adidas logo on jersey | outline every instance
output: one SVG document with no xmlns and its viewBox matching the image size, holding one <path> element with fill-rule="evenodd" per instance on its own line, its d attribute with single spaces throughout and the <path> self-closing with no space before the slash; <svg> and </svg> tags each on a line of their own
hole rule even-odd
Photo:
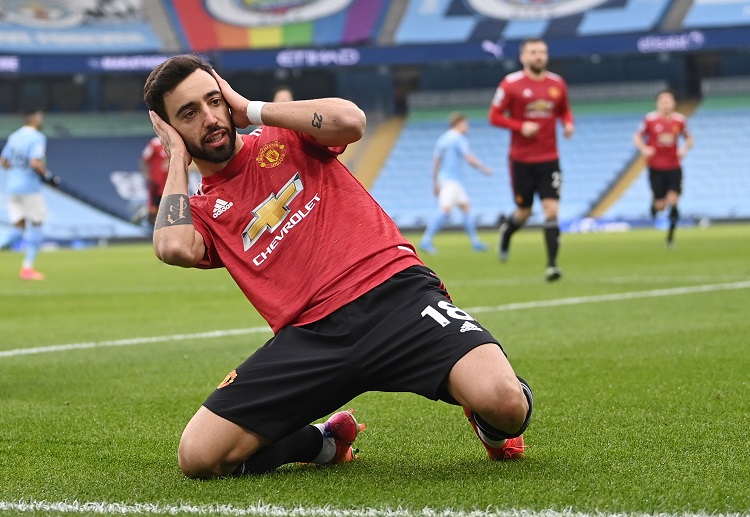
<svg viewBox="0 0 750 517">
<path fill-rule="evenodd" d="M 217 200 L 213 209 L 213 218 L 215 219 L 226 211 L 233 206 L 233 203 L 225 201 L 219 198 Z"/>
<path fill-rule="evenodd" d="M 459 332 L 476 331 L 482 331 L 483 329 L 477 325 L 469 321 L 465 321 L 461 327 Z"/>
</svg>

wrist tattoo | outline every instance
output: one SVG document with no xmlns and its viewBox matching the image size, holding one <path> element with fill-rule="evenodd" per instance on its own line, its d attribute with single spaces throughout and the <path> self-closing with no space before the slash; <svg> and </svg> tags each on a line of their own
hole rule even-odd
<svg viewBox="0 0 750 517">
<path fill-rule="evenodd" d="M 179 194 L 171 194 L 163 197 L 160 203 L 154 227 L 155 230 L 160 228 L 178 225 L 188 225 L 193 224 L 189 201 L 187 195 Z"/>
<path fill-rule="evenodd" d="M 318 114 L 319 113 L 314 113 L 312 121 L 312 126 L 321 129 L 322 126 L 323 116 Z"/>
</svg>

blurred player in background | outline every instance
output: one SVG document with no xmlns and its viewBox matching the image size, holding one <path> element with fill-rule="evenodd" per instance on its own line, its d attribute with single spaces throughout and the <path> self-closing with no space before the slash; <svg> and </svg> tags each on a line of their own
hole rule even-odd
<svg viewBox="0 0 750 517">
<path fill-rule="evenodd" d="M 470 201 L 463 184 L 464 168 L 464 161 L 486 175 L 491 175 L 492 170 L 477 159 L 471 151 L 466 135 L 469 129 L 469 123 L 465 114 L 456 112 L 449 116 L 450 129 L 441 135 L 436 143 L 433 155 L 433 194 L 438 197 L 439 213 L 428 225 L 420 243 L 420 248 L 431 255 L 437 253 L 432 243 L 435 235 L 448 220 L 454 206 L 458 206 L 463 213 L 463 225 L 472 242 L 472 246 L 475 251 L 485 251 L 488 247 L 479 240 L 475 224 L 470 211 Z"/>
<path fill-rule="evenodd" d="M 272 98 L 272 102 L 286 102 L 293 101 L 294 97 L 293 92 L 290 87 L 284 85 L 280 85 L 274 89 Z"/>
<path fill-rule="evenodd" d="M 651 214 L 654 218 L 659 211 L 669 208 L 669 228 L 666 241 L 667 247 L 672 248 L 674 240 L 674 232 L 679 218 L 678 205 L 683 179 L 681 161 L 693 145 L 693 139 L 687 128 L 687 119 L 681 114 L 676 112 L 676 101 L 674 91 L 665 90 L 658 93 L 656 99 L 656 110 L 647 114 L 634 136 L 634 143 L 647 162 L 652 195 Z M 683 145 L 679 146 L 680 135 L 685 139 Z"/>
<path fill-rule="evenodd" d="M 43 280 L 45 276 L 34 268 L 36 257 L 43 243 L 42 225 L 47 215 L 46 205 L 42 192 L 42 181 L 55 185 L 60 183 L 59 178 L 50 173 L 46 166 L 46 137 L 41 131 L 43 120 L 43 112 L 35 108 L 24 112 L 24 125 L 9 136 L 0 156 L 0 165 L 8 171 L 7 185 L 6 189 L 9 195 L 8 209 L 10 221 L 13 225 L 9 233 L 0 245 L 0 249 L 9 248 L 25 237 L 26 249 L 19 277 L 24 280 Z"/>
<path fill-rule="evenodd" d="M 390 218 L 337 158 L 347 145 L 363 137 L 366 116 L 356 105 L 343 99 L 332 98 L 285 102 L 247 101 L 197 56 L 175 56 L 153 69 L 143 90 L 154 128 L 170 157 L 169 176 L 155 225 L 153 250 L 163 262 L 184 267 L 226 268 L 250 302 L 268 322 L 275 336 L 224 379 L 187 424 L 180 441 L 177 460 L 185 475 L 199 478 L 264 473 L 290 462 L 339 464 L 356 458 L 351 446 L 362 428 L 348 410 L 335 413 L 324 423 L 309 425 L 367 391 L 409 392 L 463 406 L 465 414 L 493 460 L 523 455 L 523 433 L 531 418 L 533 399 L 529 385 L 517 378 L 496 339 L 473 318 L 452 304 L 439 278 L 424 265 Z M 203 176 L 197 195 L 187 196 L 187 166 L 193 160 Z M 195 307 L 197 317 L 210 317 L 210 307 Z M 240 135 L 235 128 L 259 126 L 253 133 Z"/>
<path fill-rule="evenodd" d="M 523 66 L 523 70 L 509 74 L 502 81 L 496 91 L 489 110 L 490 124 L 511 130 L 510 157 L 510 172 L 516 210 L 509 217 L 501 216 L 499 234 L 499 257 L 502 262 L 507 261 L 511 237 L 529 219 L 535 193 L 540 197 L 544 217 L 544 234 L 547 252 L 546 280 L 551 282 L 561 278 L 562 273 L 557 264 L 560 235 L 558 216 L 562 181 L 556 137 L 556 123 L 559 118 L 563 125 L 565 138 L 570 138 L 574 131 L 573 116 L 569 106 L 567 86 L 563 78 L 546 70 L 548 59 L 548 49 L 546 43 L 539 39 L 531 39 L 523 42 L 520 48 L 520 60 Z"/>
<path fill-rule="evenodd" d="M 140 168 L 146 180 L 148 193 L 147 208 L 148 212 L 147 216 L 149 223 L 153 226 L 155 222 L 157 212 L 163 193 L 168 174 L 169 162 L 169 158 L 164 149 L 159 139 L 154 136 L 142 150 L 140 161 Z"/>
</svg>

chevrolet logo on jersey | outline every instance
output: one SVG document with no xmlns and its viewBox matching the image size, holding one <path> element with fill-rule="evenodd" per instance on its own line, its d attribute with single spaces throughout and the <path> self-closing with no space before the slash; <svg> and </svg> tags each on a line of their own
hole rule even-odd
<svg viewBox="0 0 750 517">
<path fill-rule="evenodd" d="M 264 231 L 272 232 L 278 228 L 286 218 L 290 211 L 289 204 L 303 189 L 303 185 L 298 172 L 288 183 L 284 185 L 278 195 L 273 193 L 252 211 L 254 218 L 247 226 L 242 234 L 245 252 L 255 244 Z"/>
</svg>

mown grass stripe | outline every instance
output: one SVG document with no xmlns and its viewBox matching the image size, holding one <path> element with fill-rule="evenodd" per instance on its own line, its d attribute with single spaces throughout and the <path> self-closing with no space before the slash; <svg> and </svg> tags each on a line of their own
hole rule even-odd
<svg viewBox="0 0 750 517">
<path fill-rule="evenodd" d="M 470 313 L 484 313 L 564 306 L 611 301 L 617 301 L 681 295 L 750 288 L 750 280 L 732 283 L 703 285 L 617 293 L 515 303 L 493 306 L 471 307 L 464 309 Z M 104 347 L 128 346 L 161 342 L 185 340 L 206 339 L 265 332 L 271 332 L 268 326 L 239 329 L 232 329 L 211 331 L 198 333 L 148 337 L 142 337 L 96 342 L 91 342 L 16 349 L 0 351 L 0 357 L 9 357 Z"/>
</svg>

